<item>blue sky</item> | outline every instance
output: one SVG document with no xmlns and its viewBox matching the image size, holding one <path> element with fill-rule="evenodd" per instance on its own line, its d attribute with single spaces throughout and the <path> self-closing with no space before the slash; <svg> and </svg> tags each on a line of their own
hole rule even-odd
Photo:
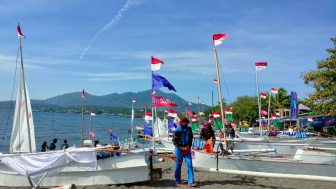
<svg viewBox="0 0 336 189">
<path fill-rule="evenodd" d="M 157 73 L 166 78 L 178 90 L 176 94 L 188 101 L 197 102 L 197 96 L 207 104 L 211 106 L 211 93 L 213 80 L 216 76 L 215 61 L 212 44 L 212 34 L 225 33 L 230 37 L 217 47 L 218 57 L 228 90 L 229 97 L 223 82 L 222 87 L 223 97 L 232 101 L 238 96 L 249 95 L 256 95 L 255 69 L 254 62 L 268 61 L 268 70 L 258 72 L 260 92 L 269 92 L 272 87 L 283 87 L 288 91 L 296 91 L 300 99 L 313 92 L 313 88 L 308 88 L 299 77 L 301 72 L 316 68 L 316 62 L 329 56 L 325 49 L 333 47 L 330 37 L 335 37 L 336 1 L 331 0 L 315 1 L 287 0 L 283 1 L 251 0 L 220 1 L 216 0 L 199 1 L 161 0 L 154 1 L 146 0 L 107 0 L 93 1 L 85 0 L 64 1 L 39 0 L 33 1 L 1 1 L 0 10 L 0 100 L 11 100 L 18 45 L 16 26 L 19 21 L 23 33 L 27 38 L 22 40 L 23 54 L 27 85 L 31 99 L 44 99 L 65 93 L 85 91 L 98 96 L 112 93 L 135 92 L 143 91 L 151 88 L 150 56 L 163 60 L 165 64 Z M 215 99 L 218 100 L 218 89 L 214 86 Z M 14 94 L 15 99 L 18 79 L 17 77 Z M 165 92 L 170 92 L 166 89 L 161 90 Z"/>
</svg>

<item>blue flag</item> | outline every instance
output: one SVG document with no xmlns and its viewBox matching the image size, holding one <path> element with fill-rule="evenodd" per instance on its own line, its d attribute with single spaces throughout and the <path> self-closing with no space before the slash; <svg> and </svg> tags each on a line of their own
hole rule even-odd
<svg viewBox="0 0 336 189">
<path fill-rule="evenodd" d="M 296 92 L 291 92 L 291 119 L 297 119 L 298 117 L 298 107 L 297 96 Z"/>
<path fill-rule="evenodd" d="M 152 91 L 154 91 L 160 89 L 162 87 L 166 87 L 170 90 L 172 90 L 176 92 L 175 88 L 163 77 L 157 74 L 153 73 L 152 74 Z"/>
<path fill-rule="evenodd" d="M 153 135 L 152 128 L 150 127 L 146 124 L 144 124 L 144 135 Z"/>
<path fill-rule="evenodd" d="M 169 131 L 169 133 L 173 133 L 173 132 L 172 128 L 176 128 L 177 127 L 174 122 L 170 119 L 168 119 Z"/>
<path fill-rule="evenodd" d="M 111 139 L 115 138 L 117 139 L 119 138 L 114 135 L 113 134 L 111 131 L 111 136 L 110 137 Z"/>
</svg>

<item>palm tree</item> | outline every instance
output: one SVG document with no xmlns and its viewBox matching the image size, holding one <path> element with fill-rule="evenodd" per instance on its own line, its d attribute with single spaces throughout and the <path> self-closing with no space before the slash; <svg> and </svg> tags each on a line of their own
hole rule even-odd
<svg viewBox="0 0 336 189">
<path fill-rule="evenodd" d="M 290 107 L 290 98 L 291 96 L 287 94 L 287 91 L 283 88 L 282 87 L 278 89 L 278 93 L 275 96 L 275 100 L 273 97 L 272 103 L 274 108 L 277 109 L 289 109 Z"/>
</svg>

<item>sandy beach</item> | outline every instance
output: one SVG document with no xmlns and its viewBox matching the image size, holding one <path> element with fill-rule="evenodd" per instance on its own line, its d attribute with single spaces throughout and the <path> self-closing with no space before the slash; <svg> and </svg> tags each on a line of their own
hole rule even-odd
<svg viewBox="0 0 336 189">
<path fill-rule="evenodd" d="M 217 188 L 234 189 L 253 189 L 257 188 L 272 189 L 297 189 L 302 188 L 309 189 L 313 189 L 317 188 L 322 189 L 331 189 L 336 187 L 336 182 L 312 181 L 307 180 L 287 179 L 282 179 L 259 177 L 255 177 L 239 175 L 225 174 L 221 173 L 195 172 L 195 181 L 198 185 L 197 189 L 198 188 L 209 189 Z M 185 165 L 185 162 L 183 162 L 182 171 L 182 182 L 180 186 L 175 186 L 174 169 L 174 161 L 168 158 L 163 158 L 163 162 L 154 163 L 154 168 L 162 168 L 162 179 L 131 184 L 123 185 L 105 185 L 83 186 L 76 186 L 76 188 L 81 189 L 120 189 L 137 188 L 141 189 L 150 188 L 154 188 L 158 189 L 163 188 L 190 188 L 187 184 L 187 173 Z M 17 189 L 27 189 L 30 187 L 14 187 Z M 8 187 L 0 187 L 2 189 Z"/>
<path fill-rule="evenodd" d="M 332 182 L 312 181 L 305 180 L 285 179 L 281 179 L 258 177 L 245 176 L 239 175 L 235 175 L 219 173 L 195 172 L 195 181 L 199 186 L 196 188 L 211 189 L 215 188 L 238 189 L 236 188 L 243 189 L 259 188 L 272 189 L 296 189 L 303 188 L 307 189 L 311 188 L 312 189 L 316 188 L 323 189 L 330 189 L 336 187 L 336 183 Z M 187 173 L 185 165 L 185 162 L 183 162 L 182 173 L 182 182 L 179 187 L 175 186 L 174 169 L 174 161 L 168 158 L 164 158 L 164 162 L 156 163 L 154 164 L 154 168 L 162 168 L 162 179 L 133 184 L 121 185 L 106 185 L 84 186 L 77 186 L 77 188 L 82 189 L 103 189 L 116 188 L 120 189 L 129 188 L 138 188 L 142 189 L 149 188 L 191 188 L 187 184 Z"/>
</svg>

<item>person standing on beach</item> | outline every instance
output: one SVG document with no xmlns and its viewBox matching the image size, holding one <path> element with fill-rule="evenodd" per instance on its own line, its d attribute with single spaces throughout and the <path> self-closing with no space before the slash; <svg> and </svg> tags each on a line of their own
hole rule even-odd
<svg viewBox="0 0 336 189">
<path fill-rule="evenodd" d="M 50 149 L 49 148 L 46 141 L 44 141 L 41 147 L 41 152 L 45 152 L 48 150 L 46 149 Z"/>
<path fill-rule="evenodd" d="M 67 140 L 64 140 L 64 142 L 61 146 L 60 148 L 61 150 L 69 148 L 69 145 L 67 144 Z"/>
<path fill-rule="evenodd" d="M 173 143 L 175 147 L 175 154 L 177 158 L 176 159 L 179 163 L 175 162 L 175 186 L 179 186 L 181 182 L 181 168 L 184 157 L 186 163 L 188 174 L 188 186 L 192 187 L 196 187 L 197 185 L 194 181 L 194 176 L 192 162 L 191 153 L 191 149 L 193 138 L 192 130 L 191 127 L 188 127 L 189 121 L 186 117 L 182 117 L 179 126 L 174 130 L 173 139 Z"/>
<path fill-rule="evenodd" d="M 50 145 L 50 151 L 57 149 L 56 148 L 57 139 L 54 139 L 52 143 Z"/>
</svg>

